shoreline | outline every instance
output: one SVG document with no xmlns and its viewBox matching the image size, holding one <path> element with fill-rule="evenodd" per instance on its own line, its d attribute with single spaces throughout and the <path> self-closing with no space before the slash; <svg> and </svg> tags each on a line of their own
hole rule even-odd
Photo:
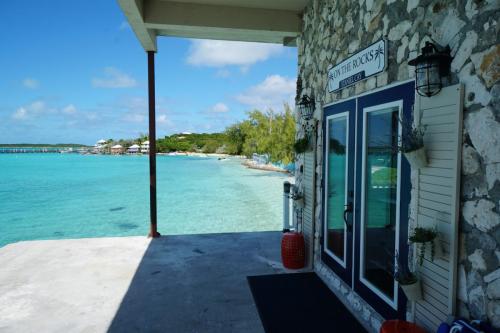
<svg viewBox="0 0 500 333">
<path fill-rule="evenodd" d="M 226 154 L 222 153 L 209 153 L 189 152 L 171 152 L 169 153 L 157 153 L 157 155 L 164 156 L 181 156 L 202 157 L 208 157 L 227 158 L 245 158 L 245 156 L 235 155 Z M 142 155 L 146 155 L 148 154 L 144 154 Z"/>
<path fill-rule="evenodd" d="M 265 171 L 276 172 L 284 173 L 287 174 L 291 175 L 293 174 L 289 171 L 271 164 L 259 164 L 251 159 L 245 158 L 245 159 L 242 163 L 242 165 L 248 168 L 253 169 Z"/>
</svg>

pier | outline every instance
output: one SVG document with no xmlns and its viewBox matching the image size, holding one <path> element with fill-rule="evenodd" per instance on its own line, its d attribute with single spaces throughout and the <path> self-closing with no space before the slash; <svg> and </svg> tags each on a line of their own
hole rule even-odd
<svg viewBox="0 0 500 333">
<path fill-rule="evenodd" d="M 0 147 L 0 154 L 15 153 L 19 154 L 20 153 L 77 153 L 88 150 L 85 148 L 79 148 L 59 147 Z"/>
</svg>

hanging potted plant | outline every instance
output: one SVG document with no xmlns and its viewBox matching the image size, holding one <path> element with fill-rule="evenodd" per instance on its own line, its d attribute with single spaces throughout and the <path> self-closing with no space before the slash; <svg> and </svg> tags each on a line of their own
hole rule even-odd
<svg viewBox="0 0 500 333">
<path fill-rule="evenodd" d="M 398 149 L 401 151 L 409 163 L 412 169 L 416 170 L 427 166 L 428 162 L 423 138 L 425 133 L 426 127 L 422 125 L 414 125 L 411 120 L 400 120 L 402 132 L 400 137 Z"/>
<path fill-rule="evenodd" d="M 434 260 L 435 252 L 436 248 L 440 248 L 438 243 L 436 245 L 438 232 L 437 234 L 436 229 L 432 229 L 423 227 L 419 227 L 417 226 L 412 232 L 409 238 L 409 241 L 417 246 L 418 260 L 419 265 L 422 265 L 426 250 L 427 245 L 431 246 L 430 247 L 430 256 L 432 262 Z M 438 253 L 440 257 L 441 254 Z"/>
<path fill-rule="evenodd" d="M 404 265 L 400 262 L 398 252 L 395 256 L 395 261 L 394 278 L 399 284 L 409 301 L 417 301 L 422 299 L 422 291 L 420 279 L 418 277 L 415 272 L 411 272 L 407 265 Z"/>
<path fill-rule="evenodd" d="M 297 155 L 302 154 L 309 150 L 310 146 L 310 141 L 308 136 L 307 135 L 302 138 L 296 140 L 294 144 L 294 150 Z"/>
</svg>

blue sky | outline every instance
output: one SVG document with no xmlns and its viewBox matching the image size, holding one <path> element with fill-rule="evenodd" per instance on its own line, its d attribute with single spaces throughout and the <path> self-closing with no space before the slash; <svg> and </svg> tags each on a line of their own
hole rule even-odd
<svg viewBox="0 0 500 333">
<path fill-rule="evenodd" d="M 0 3 L 0 143 L 79 143 L 92 144 L 102 138 L 132 138 L 147 131 L 147 58 L 115 0 L 29 1 L 18 0 Z M 284 102 L 293 102 L 297 69 L 297 49 L 270 44 L 257 44 L 159 37 L 156 61 L 157 137 L 184 131 L 199 132 L 222 131 L 226 126 L 244 118 L 247 110 L 272 108 L 279 112 Z"/>
</svg>

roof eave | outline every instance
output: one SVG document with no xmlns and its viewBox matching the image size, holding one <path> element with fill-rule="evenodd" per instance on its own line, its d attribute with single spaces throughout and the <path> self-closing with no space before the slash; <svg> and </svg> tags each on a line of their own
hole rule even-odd
<svg viewBox="0 0 500 333">
<path fill-rule="evenodd" d="M 202 4 L 198 3 L 185 3 L 161 0 L 118 0 L 121 7 L 141 44 L 146 51 L 157 51 L 156 36 L 168 36 L 192 38 L 277 43 L 294 47 L 296 38 L 300 33 L 302 21 L 301 12 L 292 10 L 238 7 L 236 0 L 230 6 L 211 4 L 209 0 Z"/>
</svg>

